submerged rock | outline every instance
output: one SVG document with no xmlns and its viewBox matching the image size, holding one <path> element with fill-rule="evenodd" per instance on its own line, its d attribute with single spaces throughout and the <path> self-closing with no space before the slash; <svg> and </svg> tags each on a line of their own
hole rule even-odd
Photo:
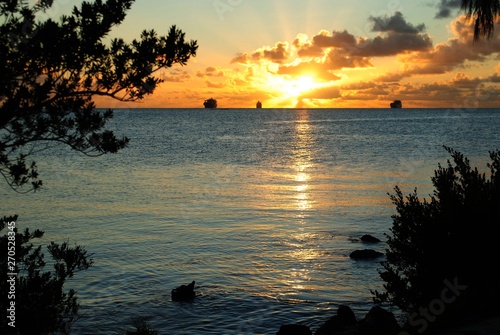
<svg viewBox="0 0 500 335">
<path fill-rule="evenodd" d="M 315 333 L 315 335 L 320 335 L 341 334 L 346 332 L 355 328 L 357 321 L 353 312 L 350 307 L 344 305 L 340 305 L 337 311 L 337 314 L 333 316 L 322 325 Z"/>
<path fill-rule="evenodd" d="M 400 334 L 401 328 L 397 322 L 395 316 L 390 312 L 378 306 L 373 307 L 362 320 L 357 321 L 353 312 L 348 306 L 338 306 L 337 314 L 324 323 L 315 333 L 315 335 L 396 335 Z"/>
<path fill-rule="evenodd" d="M 286 325 L 282 325 L 276 335 L 312 335 L 312 333 L 309 327 L 304 325 L 298 324 L 290 324 Z"/>
<path fill-rule="evenodd" d="M 171 291 L 172 300 L 175 301 L 189 301 L 194 299 L 195 298 L 195 294 L 194 289 L 195 281 L 192 281 L 190 284 L 186 285 L 182 285 L 176 288 Z"/>
<path fill-rule="evenodd" d="M 356 250 L 352 252 L 349 256 L 350 258 L 360 260 L 364 260 L 375 259 L 384 256 L 384 254 L 380 252 L 370 249 L 365 249 L 361 250 Z"/>
<path fill-rule="evenodd" d="M 387 335 L 400 333 L 401 329 L 393 313 L 390 312 L 379 306 L 374 306 L 366 315 L 364 319 L 359 322 L 359 328 L 363 334 L 382 334 Z"/>
<path fill-rule="evenodd" d="M 371 235 L 367 234 L 365 234 L 359 239 L 363 242 L 372 243 L 377 243 L 381 242 L 381 240 Z"/>
</svg>

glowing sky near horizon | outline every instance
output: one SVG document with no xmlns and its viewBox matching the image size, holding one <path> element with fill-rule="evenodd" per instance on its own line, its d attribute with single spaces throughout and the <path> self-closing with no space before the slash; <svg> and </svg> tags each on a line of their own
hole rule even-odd
<svg viewBox="0 0 500 335">
<path fill-rule="evenodd" d="M 401 98 L 405 107 L 430 107 L 465 108 L 500 107 L 499 77 L 500 27 L 492 40 L 473 43 L 471 23 L 465 19 L 456 4 L 460 2 L 455 0 L 389 0 L 379 1 L 353 0 L 347 1 L 323 0 L 138 0 L 133 5 L 124 22 L 112 31 L 111 36 L 132 40 L 144 29 L 153 29 L 164 35 L 173 23 L 186 33 L 186 38 L 198 40 L 199 47 L 197 56 L 189 61 L 187 67 L 175 66 L 159 74 L 165 81 L 153 95 L 136 104 L 125 104 L 114 101 L 97 101 L 99 107 L 202 107 L 203 100 L 212 97 L 217 98 L 219 107 L 254 107 L 258 99 L 267 107 L 387 107 L 392 100 Z M 62 0 L 58 2 L 61 12 L 81 2 Z"/>
</svg>

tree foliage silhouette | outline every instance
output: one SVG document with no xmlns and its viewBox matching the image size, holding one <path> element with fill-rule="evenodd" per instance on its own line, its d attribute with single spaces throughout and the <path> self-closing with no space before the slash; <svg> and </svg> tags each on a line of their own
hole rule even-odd
<svg viewBox="0 0 500 335">
<path fill-rule="evenodd" d="M 105 96 L 124 101 L 136 101 L 152 93 L 162 80 L 154 75 L 160 70 L 177 64 L 185 65 L 190 58 L 196 55 L 197 41 L 186 42 L 184 33 L 173 25 L 166 36 L 160 36 L 153 30 L 142 32 L 140 40 L 133 40 L 130 44 L 119 38 L 110 40 L 106 38 L 111 29 L 122 22 L 133 1 L 129 0 L 121 1 L 116 0 L 83 2 L 79 8 L 75 7 L 70 15 L 64 15 L 58 22 L 50 18 L 40 22 L 36 19 L 53 5 L 53 0 L 43 0 L 30 7 L 25 1 L 4 1 L 0 3 L 0 16 L 2 20 L 0 27 L 0 119 L 0 173 L 15 190 L 26 184 L 31 184 L 31 189 L 37 189 L 42 185 L 35 162 L 27 162 L 30 155 L 54 142 L 62 142 L 72 149 L 88 155 L 98 155 L 116 152 L 127 145 L 127 137 L 117 138 L 113 132 L 105 129 L 106 123 L 113 115 L 111 110 L 104 112 L 96 111 L 92 96 Z M 35 142 L 44 146 L 32 146 Z"/>
<path fill-rule="evenodd" d="M 466 14 L 474 19 L 474 40 L 478 40 L 482 37 L 492 38 L 494 31 L 494 27 L 496 19 L 500 14 L 500 0 L 462 0 L 462 9 L 465 10 Z"/>
<path fill-rule="evenodd" d="M 458 294 L 454 303 L 446 308 L 446 312 L 441 316 L 441 320 L 464 315 L 467 306 L 468 313 L 488 313 L 499 309 L 500 292 L 496 272 L 496 264 L 500 255 L 497 245 L 496 229 L 500 218 L 500 151 L 490 152 L 491 163 L 487 165 L 490 170 L 490 179 L 476 168 L 472 168 L 468 159 L 450 148 L 446 148 L 453 158 L 453 163 L 449 161 L 447 167 L 439 165 L 432 180 L 435 190 L 429 200 L 418 198 L 417 190 L 405 197 L 399 187 L 395 186 L 395 194 L 390 197 L 398 212 L 393 217 L 392 235 L 388 235 L 388 248 L 380 275 L 384 282 L 385 292 L 374 291 L 375 300 L 379 302 L 388 302 L 408 313 L 427 307 L 433 300 L 442 298 L 446 282 L 466 287 L 465 291 Z"/>
</svg>

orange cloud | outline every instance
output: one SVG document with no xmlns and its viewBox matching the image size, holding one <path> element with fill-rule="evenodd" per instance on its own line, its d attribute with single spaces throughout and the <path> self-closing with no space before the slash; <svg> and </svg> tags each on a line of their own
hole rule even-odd
<svg viewBox="0 0 500 335">
<path fill-rule="evenodd" d="M 440 74 L 449 72 L 455 69 L 463 67 L 467 61 L 486 61 L 492 54 L 500 52 L 500 36 L 497 34 L 490 40 L 473 41 L 473 23 L 463 15 L 451 22 L 451 30 L 456 37 L 450 39 L 445 43 L 441 43 L 437 45 L 432 49 L 421 52 L 409 54 L 401 57 L 400 60 L 404 65 L 403 76 L 412 76 L 418 74 Z M 500 29 L 499 21 L 495 26 Z"/>
<path fill-rule="evenodd" d="M 274 47 L 266 47 L 258 49 L 249 54 L 247 53 L 241 53 L 239 54 L 231 60 L 231 63 L 239 63 L 244 64 L 254 62 L 258 62 L 262 60 L 267 60 L 276 63 L 280 63 L 288 59 L 289 55 L 289 46 L 287 42 L 277 42 Z"/>
<path fill-rule="evenodd" d="M 207 80 L 205 82 L 207 86 L 207 87 L 214 88 L 222 88 L 226 87 L 225 83 L 214 82 Z"/>
<path fill-rule="evenodd" d="M 168 82 L 183 82 L 187 80 L 191 79 L 191 75 L 185 70 L 179 69 L 173 69 L 168 72 L 165 72 L 161 73 L 160 77 L 163 81 Z"/>
<path fill-rule="evenodd" d="M 196 75 L 198 77 L 223 77 L 224 75 L 224 71 L 223 71 L 219 68 L 214 66 L 210 66 L 206 68 L 205 71 L 198 71 Z"/>
</svg>

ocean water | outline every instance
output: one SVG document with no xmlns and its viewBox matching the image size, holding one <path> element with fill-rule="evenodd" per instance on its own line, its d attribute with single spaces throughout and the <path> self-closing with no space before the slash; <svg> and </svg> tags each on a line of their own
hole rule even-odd
<svg viewBox="0 0 500 335">
<path fill-rule="evenodd" d="M 378 261 L 353 261 L 348 256 L 352 250 L 367 248 L 357 239 L 364 234 L 371 234 L 385 240 L 384 234 L 389 232 L 395 210 L 387 194 L 398 184 L 407 194 L 416 187 L 423 197 L 432 193 L 431 177 L 439 162 L 444 165 L 449 156 L 442 145 L 461 151 L 477 166 L 487 172 L 488 151 L 500 148 L 500 110 L 424 109 L 216 109 L 117 109 L 109 127 L 131 139 L 128 148 L 115 155 L 88 158 L 58 146 L 42 151 L 36 158 L 45 187 L 39 192 L 21 195 L 1 185 L 1 215 L 19 214 L 18 226 L 44 229 L 44 241 L 65 241 L 86 246 L 95 262 L 89 270 L 78 273 L 67 285 L 77 290 L 81 307 L 81 316 L 73 326 L 72 334 L 111 334 L 142 317 L 163 334 L 275 334 L 281 324 L 301 322 L 315 329 L 333 315 L 340 304 L 349 304 L 359 318 L 373 306 L 370 290 L 382 288 Z M 170 296 L 171 289 L 196 280 L 197 298 L 191 303 L 172 302 Z M 383 243 L 371 247 L 383 252 Z"/>
</svg>

